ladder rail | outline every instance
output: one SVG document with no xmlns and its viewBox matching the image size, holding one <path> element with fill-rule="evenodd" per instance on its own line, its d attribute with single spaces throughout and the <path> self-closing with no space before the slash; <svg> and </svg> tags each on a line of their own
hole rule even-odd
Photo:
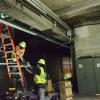
<svg viewBox="0 0 100 100">
<path fill-rule="evenodd" d="M 1 38 L 2 43 L 1 44 L 3 48 L 5 58 L 7 57 L 6 48 L 4 44 L 4 38 Z M 6 61 L 7 66 L 7 70 L 10 81 L 11 83 L 11 74 L 9 74 L 10 70 L 10 68 L 8 66 L 8 61 L 9 60 L 5 59 Z M 1 36 L 3 31 L 2 27 L 3 28 L 2 24 L 0 22 L 0 38 Z"/>
<path fill-rule="evenodd" d="M 6 59 L 7 69 L 10 81 L 11 82 L 12 78 L 11 80 L 10 68 L 8 66 L 8 60 L 6 58 L 5 61 Z M 6 48 L 4 44 L 4 37 L 2 40 L 2 45 L 4 49 L 3 48 L 4 52 L 5 58 L 7 57 Z"/>
</svg>

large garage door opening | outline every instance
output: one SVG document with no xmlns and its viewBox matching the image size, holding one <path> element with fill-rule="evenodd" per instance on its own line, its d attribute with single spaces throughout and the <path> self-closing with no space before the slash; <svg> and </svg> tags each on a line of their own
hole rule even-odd
<svg viewBox="0 0 100 100">
<path fill-rule="evenodd" d="M 24 56 L 25 60 L 25 62 L 29 62 L 32 68 L 38 67 L 37 66 L 37 61 L 42 58 L 45 59 L 46 63 L 46 68 L 50 78 L 51 81 L 52 79 L 52 84 L 54 88 L 57 92 L 59 92 L 58 88 L 60 87 L 56 87 L 60 80 L 61 81 L 67 80 L 67 75 L 72 74 L 72 63 L 70 47 L 69 45 L 65 47 L 57 44 L 58 43 L 55 43 L 48 41 L 48 36 L 46 39 L 42 38 L 37 35 L 33 35 L 19 30 L 14 28 L 9 27 L 10 29 L 11 34 L 13 38 L 12 38 L 14 42 L 15 47 L 16 46 L 19 45 L 20 42 L 25 42 L 26 44 L 26 48 Z M 2 82 L 2 84 L 0 85 L 5 84 L 3 88 L 1 87 L 0 88 L 2 88 L 1 90 L 4 90 L 4 88 L 6 92 L 7 88 L 9 88 L 9 81 L 7 70 L 6 66 L 5 65 L 6 70 L 3 70 L 2 69 L 3 66 L 1 65 L 0 69 L 1 73 L 4 73 L 6 71 L 6 76 L 2 75 L 0 77 L 3 77 L 1 78 L 0 78 Z M 25 81 L 26 79 L 26 83 L 27 85 L 29 90 L 32 87 L 33 83 L 33 74 L 30 74 L 24 67 L 20 68 L 23 70 L 24 76 Z M 8 80 L 8 81 L 4 81 L 5 79 Z M 38 32 L 37 30 L 36 32 Z M 10 57 L 12 57 L 11 55 Z M 0 59 L 2 59 L 1 57 Z M 2 60 L 1 61 L 2 63 Z"/>
</svg>

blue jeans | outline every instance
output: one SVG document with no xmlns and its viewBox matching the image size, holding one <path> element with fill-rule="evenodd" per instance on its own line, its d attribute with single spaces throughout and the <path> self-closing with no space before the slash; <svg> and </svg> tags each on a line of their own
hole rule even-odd
<svg viewBox="0 0 100 100">
<path fill-rule="evenodd" d="M 34 85 L 34 94 L 37 95 L 38 99 L 39 100 L 45 100 L 45 86 L 38 84 L 39 85 Z"/>
<path fill-rule="evenodd" d="M 45 89 L 44 88 L 40 88 L 38 87 L 35 92 L 35 94 L 38 96 L 38 100 L 44 100 L 45 96 Z"/>
<path fill-rule="evenodd" d="M 38 88 L 38 91 L 37 96 L 35 93 L 29 92 L 29 100 L 45 100 L 45 89 L 42 88 Z"/>
<path fill-rule="evenodd" d="M 45 88 L 39 88 L 38 90 L 38 94 L 39 100 L 45 100 Z"/>
</svg>

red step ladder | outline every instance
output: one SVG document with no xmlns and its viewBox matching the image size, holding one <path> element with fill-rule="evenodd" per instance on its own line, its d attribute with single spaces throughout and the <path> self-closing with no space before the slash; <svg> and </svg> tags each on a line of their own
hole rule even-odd
<svg viewBox="0 0 100 100">
<path fill-rule="evenodd" d="M 8 76 L 9 74 L 10 86 L 12 83 L 12 75 L 19 75 L 20 77 L 21 84 L 23 88 L 24 91 L 28 91 L 26 89 L 27 85 L 22 72 L 21 65 L 20 64 L 17 56 L 15 52 L 15 54 L 16 62 L 11 63 L 13 62 L 11 62 L 12 58 L 8 58 L 10 57 L 7 55 L 11 55 L 15 50 L 15 47 L 11 32 L 10 27 L 8 25 L 4 25 L 0 23 L 0 36 L 2 43 L 1 42 L 1 47 L 0 48 L 4 48 L 2 49 L 4 53 L 4 57 L 6 62 L 5 65 L 7 66 Z M 13 67 L 17 67 L 18 68 L 18 72 L 12 72 L 11 68 Z M 3 26 L 7 26 L 5 28 L 6 34 L 3 32 Z M 12 50 L 7 50 L 8 46 L 11 46 Z M 8 39 L 9 39 L 9 42 L 7 43 L 4 42 Z M 11 89 L 11 88 L 12 87 L 8 88 Z"/>
</svg>

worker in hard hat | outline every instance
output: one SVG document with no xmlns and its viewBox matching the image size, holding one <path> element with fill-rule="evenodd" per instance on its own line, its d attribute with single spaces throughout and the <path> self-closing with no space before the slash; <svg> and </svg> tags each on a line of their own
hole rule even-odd
<svg viewBox="0 0 100 100">
<path fill-rule="evenodd" d="M 16 56 L 19 61 L 21 66 L 22 64 L 23 66 L 23 62 L 25 62 L 24 57 L 23 57 L 25 53 L 26 45 L 27 44 L 23 41 L 21 41 L 16 47 L 15 45 L 15 50 L 11 55 L 12 61 L 15 62 L 16 62 Z M 20 76 L 18 75 L 13 75 L 13 84 L 15 88 L 19 89 L 21 86 L 19 85 L 20 83 Z M 16 67 L 12 67 L 12 71 L 14 72 L 18 72 L 18 68 Z"/>
<path fill-rule="evenodd" d="M 23 41 L 19 43 L 18 46 L 15 47 L 15 50 L 12 55 L 12 58 L 15 63 L 16 59 L 15 54 L 16 53 L 17 58 L 23 60 L 21 61 L 25 60 L 23 58 L 25 51 L 26 45 L 27 44 Z"/>
<path fill-rule="evenodd" d="M 35 71 L 34 77 L 33 81 L 34 79 L 35 92 L 38 96 L 38 100 L 44 100 L 45 94 L 45 89 L 47 80 L 49 77 L 46 70 L 46 64 L 44 59 L 39 59 L 37 63 L 37 67 Z"/>
</svg>

